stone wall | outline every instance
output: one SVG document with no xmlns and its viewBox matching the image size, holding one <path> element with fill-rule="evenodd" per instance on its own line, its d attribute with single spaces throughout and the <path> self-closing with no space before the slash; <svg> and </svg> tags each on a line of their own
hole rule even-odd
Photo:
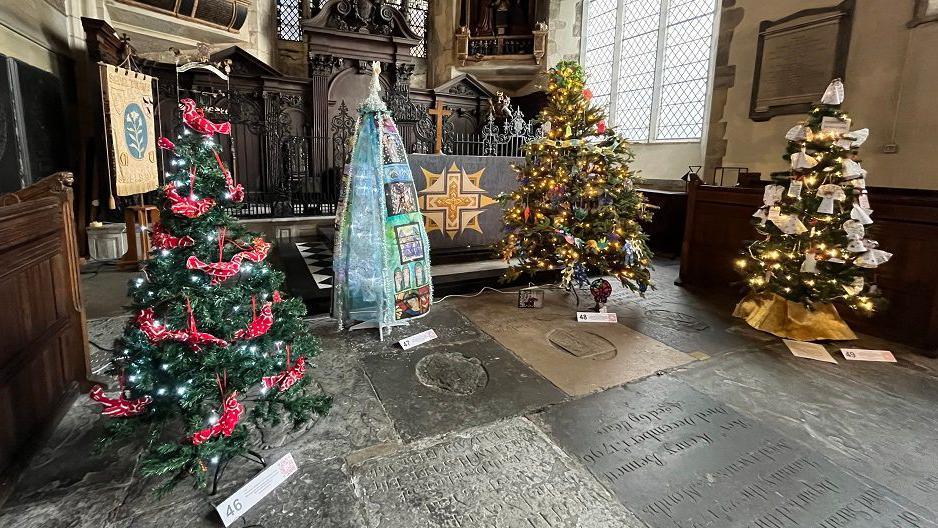
<svg viewBox="0 0 938 528">
<path fill-rule="evenodd" d="M 933 100 L 938 81 L 938 23 L 932 22 L 909 28 L 905 25 L 912 19 L 913 0 L 886 2 L 875 0 L 857 0 L 845 78 L 846 92 L 844 108 L 851 116 L 855 127 L 868 127 L 872 134 L 861 151 L 864 167 L 870 172 L 869 183 L 874 186 L 938 189 L 938 180 L 934 176 L 934 134 L 938 126 L 938 107 Z M 775 20 L 803 9 L 836 5 L 836 0 L 793 0 L 785 2 L 766 2 L 762 0 L 724 0 L 717 58 L 716 87 L 712 98 L 711 123 L 707 152 L 707 166 L 726 165 L 746 166 L 767 178 L 770 172 L 788 169 L 781 157 L 786 146 L 784 134 L 801 115 L 783 115 L 760 123 L 748 119 L 759 23 L 764 20 Z M 885 154 L 882 147 L 892 142 L 899 146 L 896 154 Z"/>
</svg>

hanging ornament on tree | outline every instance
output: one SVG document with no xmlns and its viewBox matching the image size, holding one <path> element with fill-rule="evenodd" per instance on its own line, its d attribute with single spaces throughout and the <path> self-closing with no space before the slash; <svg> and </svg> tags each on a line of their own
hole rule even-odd
<svg viewBox="0 0 938 528">
<path fill-rule="evenodd" d="M 175 145 L 172 141 L 165 137 L 161 136 L 157 142 L 158 147 L 164 150 L 175 150 Z"/>
<path fill-rule="evenodd" d="M 606 312 L 606 307 L 605 306 L 612 291 L 612 285 L 605 279 L 599 278 L 590 283 L 590 292 L 593 297 L 596 304 L 594 309 L 600 312 Z"/>
<path fill-rule="evenodd" d="M 195 167 L 191 167 L 190 172 L 189 195 L 186 197 L 180 196 L 174 184 L 167 184 L 164 189 L 164 197 L 170 202 L 170 210 L 175 214 L 189 218 L 197 218 L 203 215 L 213 208 L 216 203 L 214 199 L 209 197 L 200 199 L 195 195 L 194 191 L 196 179 L 196 172 Z"/>
<path fill-rule="evenodd" d="M 825 214 L 834 214 L 834 200 L 840 201 L 845 199 L 846 195 L 842 187 L 836 184 L 826 184 L 818 187 L 817 194 L 822 200 L 818 207 L 817 212 Z"/>
<path fill-rule="evenodd" d="M 232 202 L 239 203 L 244 199 L 244 187 L 240 184 L 235 185 L 231 172 L 227 168 L 221 158 L 217 150 L 212 149 L 213 154 L 220 169 L 225 177 L 227 191 L 226 195 Z"/>
<path fill-rule="evenodd" d="M 815 167 L 819 162 L 813 157 L 807 154 L 803 147 L 802 150 L 791 155 L 791 167 L 796 170 L 809 169 Z"/>
<path fill-rule="evenodd" d="M 282 393 L 290 388 L 303 377 L 306 367 L 306 357 L 299 357 L 291 367 L 291 345 L 288 344 L 286 348 L 286 358 L 285 363 L 287 367 L 285 371 L 274 376 L 264 377 L 262 380 L 263 385 L 266 389 L 270 389 L 276 386 Z"/>
<path fill-rule="evenodd" d="M 790 129 L 785 135 L 786 139 L 790 141 L 799 142 L 805 141 L 808 137 L 810 129 L 802 124 L 797 124 Z"/>
</svg>

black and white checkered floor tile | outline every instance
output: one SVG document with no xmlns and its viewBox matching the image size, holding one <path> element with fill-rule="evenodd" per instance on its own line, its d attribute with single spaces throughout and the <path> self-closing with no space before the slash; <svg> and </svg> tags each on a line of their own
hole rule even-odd
<svg viewBox="0 0 938 528">
<path fill-rule="evenodd" d="M 332 248 L 325 243 L 318 241 L 313 242 L 297 242 L 295 244 L 312 276 L 318 289 L 327 289 L 333 287 Z"/>
</svg>

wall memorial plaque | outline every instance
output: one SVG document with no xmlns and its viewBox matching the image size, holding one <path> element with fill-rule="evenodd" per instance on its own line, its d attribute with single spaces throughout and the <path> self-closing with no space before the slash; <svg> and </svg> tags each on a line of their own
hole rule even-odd
<svg viewBox="0 0 938 528">
<path fill-rule="evenodd" d="M 820 98 L 830 81 L 835 78 L 844 78 L 845 74 L 855 0 L 846 0 L 834 7 L 803 10 L 775 21 L 763 21 L 760 25 L 750 110 L 750 118 L 757 121 L 763 121 L 778 115 L 806 113 Z"/>
<path fill-rule="evenodd" d="M 921 528 L 938 526 L 935 514 L 880 486 L 857 479 L 812 450 L 672 378 L 662 376 L 555 406 L 538 417 L 557 441 L 620 498 L 621 502 L 653 528 L 792 528 L 801 527 L 830 528 L 892 527 Z"/>
</svg>

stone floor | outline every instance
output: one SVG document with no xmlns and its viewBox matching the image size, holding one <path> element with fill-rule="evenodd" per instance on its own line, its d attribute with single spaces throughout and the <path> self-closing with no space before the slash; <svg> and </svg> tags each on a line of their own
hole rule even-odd
<svg viewBox="0 0 938 528">
<path fill-rule="evenodd" d="M 292 452 L 300 471 L 233 525 L 241 527 L 445 528 L 638 527 L 651 528 L 938 527 L 938 362 L 905 347 L 864 336 L 850 346 L 894 350 L 898 363 L 819 362 L 793 357 L 777 338 L 756 332 L 728 316 L 734 297 L 697 294 L 674 286 L 676 263 L 662 261 L 655 273 L 658 288 L 643 298 L 619 290 L 609 302 L 621 323 L 602 328 L 563 324 L 563 311 L 575 312 L 575 299 L 551 292 L 549 307 L 542 310 L 505 310 L 514 296 L 492 293 L 440 302 L 429 316 L 393 333 L 396 340 L 432 327 L 440 338 L 407 351 L 368 333 L 340 334 L 328 318 L 314 317 L 308 323 L 322 337 L 323 351 L 311 372 L 336 402 L 331 412 L 300 432 L 265 431 L 256 446 L 271 460 Z M 212 508 L 259 470 L 250 464 L 230 467 L 218 496 L 212 496 L 181 486 L 158 502 L 150 493 L 152 483 L 135 476 L 137 445 L 126 445 L 100 455 L 90 449 L 101 428 L 96 406 L 81 397 L 33 461 L 0 511 L 0 528 L 222 526 Z M 105 349 L 123 324 L 119 287 L 128 277 L 106 270 L 84 276 L 97 318 L 90 322 L 90 340 Z M 532 338 L 512 340 L 513 327 Z M 601 384 L 580 378 L 603 375 Z"/>
</svg>

